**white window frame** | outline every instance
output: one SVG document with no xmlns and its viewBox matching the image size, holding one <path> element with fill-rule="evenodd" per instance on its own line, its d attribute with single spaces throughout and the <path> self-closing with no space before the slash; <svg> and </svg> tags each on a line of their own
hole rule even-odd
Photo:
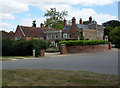
<svg viewBox="0 0 120 88">
<path fill-rule="evenodd" d="M 64 33 L 63 36 L 64 39 L 67 39 L 68 38 L 67 33 Z"/>
</svg>

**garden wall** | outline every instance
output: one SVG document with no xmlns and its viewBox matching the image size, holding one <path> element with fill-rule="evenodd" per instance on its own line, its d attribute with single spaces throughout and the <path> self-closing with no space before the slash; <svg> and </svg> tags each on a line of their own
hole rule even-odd
<svg viewBox="0 0 120 88">
<path fill-rule="evenodd" d="M 66 46 L 64 43 L 63 45 L 62 43 L 60 52 L 61 54 L 74 53 L 80 53 L 93 52 L 99 52 L 103 51 L 108 50 L 110 49 L 110 45 L 106 44 L 98 45 L 93 45 L 79 46 Z"/>
</svg>

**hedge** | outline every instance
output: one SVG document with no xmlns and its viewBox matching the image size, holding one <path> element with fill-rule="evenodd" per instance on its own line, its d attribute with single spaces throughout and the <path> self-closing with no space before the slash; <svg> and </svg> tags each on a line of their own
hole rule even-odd
<svg viewBox="0 0 120 88">
<path fill-rule="evenodd" d="M 28 40 L 28 41 L 25 39 L 21 39 L 17 41 L 9 39 L 3 39 L 2 42 L 2 55 L 5 56 L 31 56 L 34 48 L 36 51 L 36 52 L 35 56 L 39 56 L 41 52 L 39 51 L 42 49 L 47 49 L 48 45 L 49 44 L 45 41 L 40 39 L 35 40 L 35 39 Z"/>
<path fill-rule="evenodd" d="M 81 45 L 79 46 L 92 45 L 97 45 L 104 44 L 108 44 L 108 41 L 102 40 L 71 40 L 67 41 L 59 41 L 60 46 L 62 44 L 66 44 L 68 46 L 74 46 Z"/>
</svg>

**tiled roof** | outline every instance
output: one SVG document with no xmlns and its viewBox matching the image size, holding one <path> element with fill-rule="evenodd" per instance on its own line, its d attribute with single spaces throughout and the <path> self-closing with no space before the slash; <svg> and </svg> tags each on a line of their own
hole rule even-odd
<svg viewBox="0 0 120 88">
<path fill-rule="evenodd" d="M 4 31 L 2 31 L 2 38 L 8 38 L 13 39 L 14 35 L 14 33 L 8 33 Z"/>
<path fill-rule="evenodd" d="M 72 26 L 65 26 L 63 30 L 70 30 Z"/>
<path fill-rule="evenodd" d="M 88 25 L 78 24 L 75 25 L 80 29 L 81 28 L 86 29 L 90 29 Z"/>
<path fill-rule="evenodd" d="M 78 24 L 75 25 L 80 29 L 82 28 L 85 29 L 90 29 L 88 25 Z M 68 26 L 64 27 L 63 31 L 64 30 L 70 30 L 72 26 Z"/>
<path fill-rule="evenodd" d="M 35 37 L 39 37 L 43 36 L 43 31 L 50 30 L 57 30 L 52 28 L 47 28 L 33 27 L 29 27 L 23 26 L 19 26 L 19 27 L 23 32 L 24 35 L 28 37 L 32 36 Z"/>
</svg>

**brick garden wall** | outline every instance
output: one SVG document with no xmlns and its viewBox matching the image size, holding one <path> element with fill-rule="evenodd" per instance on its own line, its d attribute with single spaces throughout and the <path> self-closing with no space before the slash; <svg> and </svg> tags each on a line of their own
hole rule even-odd
<svg viewBox="0 0 120 88">
<path fill-rule="evenodd" d="M 61 54 L 72 53 L 80 53 L 93 52 L 99 52 L 107 50 L 109 50 L 109 45 L 105 44 L 103 45 L 93 45 L 79 46 L 71 46 L 61 45 Z"/>
</svg>

